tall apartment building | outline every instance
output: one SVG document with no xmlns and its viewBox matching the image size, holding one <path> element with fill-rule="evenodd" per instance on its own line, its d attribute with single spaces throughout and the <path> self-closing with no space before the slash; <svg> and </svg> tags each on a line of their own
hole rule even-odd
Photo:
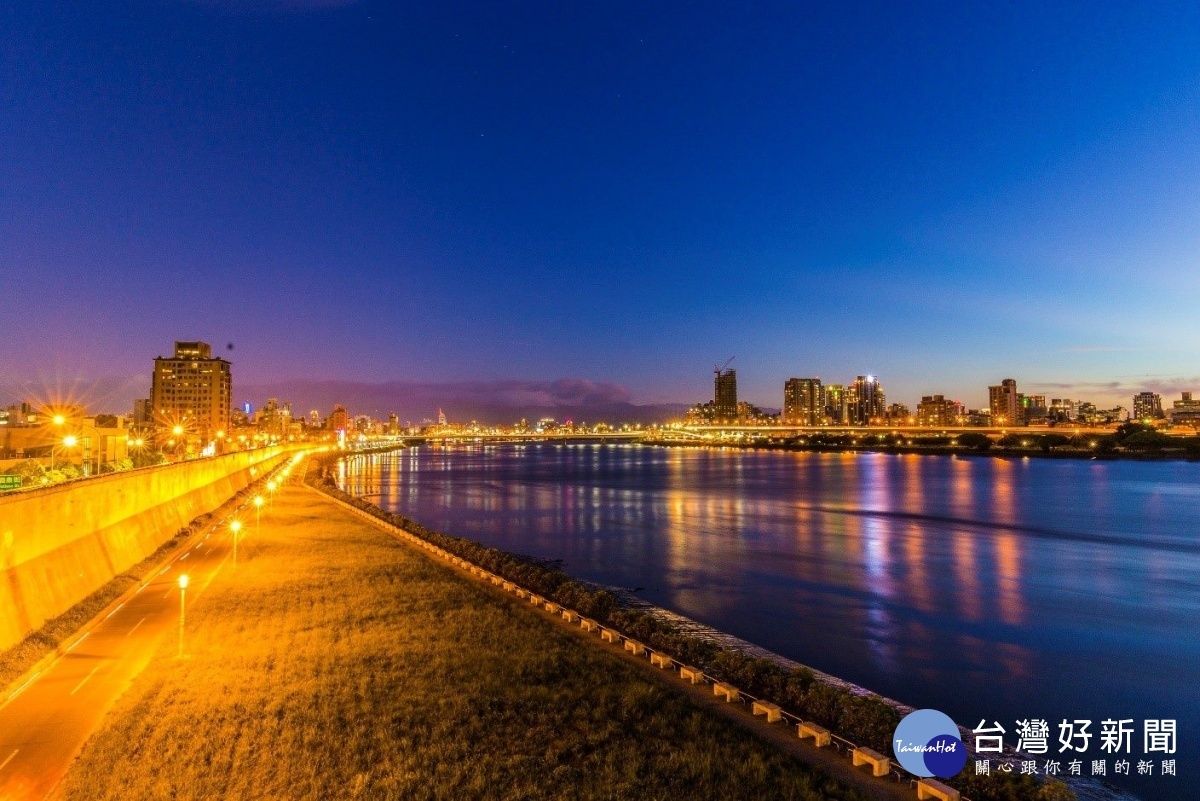
<svg viewBox="0 0 1200 801">
<path fill-rule="evenodd" d="M 880 383 L 873 375 L 857 376 L 848 393 L 847 405 L 849 419 L 844 421 L 850 425 L 863 426 L 870 425 L 874 422 L 883 422 L 886 417 L 886 399 Z"/>
<path fill-rule="evenodd" d="M 820 378 L 791 378 L 784 383 L 784 400 L 781 422 L 786 425 L 817 426 L 824 422 L 826 400 Z"/>
<path fill-rule="evenodd" d="M 1143 392 L 1134 396 L 1133 403 L 1133 419 L 1142 421 L 1163 419 L 1164 415 L 1160 395 L 1152 392 Z"/>
<path fill-rule="evenodd" d="M 1186 391 L 1182 393 L 1181 399 L 1173 402 L 1171 418 L 1173 423 L 1195 425 L 1200 424 L 1200 400 L 1194 400 L 1192 392 Z"/>
<path fill-rule="evenodd" d="M 961 403 L 946 398 L 942 395 L 923 396 L 917 408 L 917 425 L 924 427 L 950 427 L 960 425 L 960 418 L 963 413 Z"/>
<path fill-rule="evenodd" d="M 827 421 L 835 425 L 846 425 L 849 415 L 847 403 L 848 399 L 845 386 L 838 384 L 826 385 L 823 389 L 825 397 L 825 416 Z"/>
<path fill-rule="evenodd" d="M 714 413 L 715 421 L 719 423 L 729 423 L 736 422 L 739 416 L 737 393 L 736 372 L 732 367 L 727 369 L 719 370 L 714 373 Z"/>
<path fill-rule="evenodd" d="M 1042 395 L 1019 395 L 1023 414 L 1023 418 L 1026 425 L 1039 424 L 1045 421 L 1048 416 L 1048 408 L 1046 402 L 1046 396 Z"/>
<path fill-rule="evenodd" d="M 343 405 L 335 404 L 325 423 L 326 430 L 337 432 L 345 432 L 350 430 L 350 417 L 347 410 Z"/>
<path fill-rule="evenodd" d="M 989 402 L 992 424 L 996 426 L 1021 426 L 1025 424 L 1024 410 L 1017 389 L 1017 385 L 1015 379 L 1005 379 L 998 385 L 989 387 Z"/>
<path fill-rule="evenodd" d="M 1074 422 L 1079 418 L 1078 402 L 1071 399 L 1062 399 L 1056 398 L 1051 400 L 1048 415 L 1050 419 L 1056 422 Z"/>
<path fill-rule="evenodd" d="M 156 357 L 152 379 L 150 406 L 154 420 L 153 425 L 158 432 L 166 434 L 175 426 L 182 426 L 189 440 L 207 442 L 214 440 L 218 433 L 228 429 L 230 418 L 232 381 L 229 361 L 212 357 L 210 345 L 202 342 L 175 342 L 174 357 Z"/>
</svg>

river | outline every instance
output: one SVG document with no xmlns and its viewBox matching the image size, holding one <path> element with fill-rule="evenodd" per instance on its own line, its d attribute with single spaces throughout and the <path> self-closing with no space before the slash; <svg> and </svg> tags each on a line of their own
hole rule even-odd
<svg viewBox="0 0 1200 801">
<path fill-rule="evenodd" d="M 999 722 L 1013 746 L 1017 720 L 1045 719 L 1051 727 L 1048 759 L 1082 759 L 1086 776 L 1094 759 L 1107 759 L 1108 778 L 1149 798 L 1185 799 L 1200 763 L 1196 739 L 1200 684 L 1200 463 L 749 451 L 611 444 L 545 444 L 423 447 L 356 459 L 341 477 L 344 488 L 435 529 L 468 537 L 505 550 L 563 561 L 567 572 L 596 582 L 634 589 L 643 599 L 910 705 L 940 709 L 968 727 Z M 1178 720 L 1178 754 L 1144 754 L 1144 720 Z M 1117 757 L 1100 748 L 1101 720 L 1133 720 L 1132 750 Z M 1082 754 L 1059 753 L 1058 722 L 1093 720 L 1090 748 Z M 1132 779 L 1111 776 L 1118 757 L 1132 761 Z M 1160 777 L 1161 759 L 1176 759 L 1177 777 Z M 1136 776 L 1141 759 L 1153 761 L 1152 777 Z"/>
</svg>

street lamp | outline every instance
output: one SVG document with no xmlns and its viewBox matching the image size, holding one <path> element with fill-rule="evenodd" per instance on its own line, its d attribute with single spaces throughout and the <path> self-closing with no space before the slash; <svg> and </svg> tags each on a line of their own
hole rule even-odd
<svg viewBox="0 0 1200 801">
<path fill-rule="evenodd" d="M 239 520 L 235 520 L 230 523 L 230 529 L 233 535 L 233 561 L 235 568 L 237 564 L 238 542 L 240 538 L 239 535 L 242 525 Z"/>
<path fill-rule="evenodd" d="M 263 499 L 261 495 L 256 495 L 253 499 L 253 503 L 255 507 L 256 515 L 256 527 L 255 532 L 257 537 L 260 532 L 260 520 L 261 508 L 263 504 Z"/>
<path fill-rule="evenodd" d="M 77 438 L 73 435 L 67 435 L 62 440 L 61 447 L 69 449 L 70 448 L 74 448 L 78 442 Z M 56 455 L 57 447 L 52 446 L 51 451 L 52 462 L 51 467 L 52 471 L 56 469 Z"/>
<path fill-rule="evenodd" d="M 189 578 L 187 574 L 181 574 L 178 578 L 178 584 L 180 591 L 180 611 L 178 641 L 178 650 L 177 657 L 182 658 L 184 651 L 185 612 L 186 604 L 186 589 L 189 582 Z"/>
</svg>

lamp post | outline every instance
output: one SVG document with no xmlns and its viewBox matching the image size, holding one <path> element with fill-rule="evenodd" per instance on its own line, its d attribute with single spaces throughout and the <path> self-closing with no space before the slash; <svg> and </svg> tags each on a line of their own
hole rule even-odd
<svg viewBox="0 0 1200 801">
<path fill-rule="evenodd" d="M 177 654 L 178 658 L 183 658 L 184 648 L 185 614 L 186 604 L 186 589 L 189 582 L 188 574 L 181 574 L 178 578 L 178 584 L 180 591 L 180 612 L 178 638 L 178 650 Z"/>
<path fill-rule="evenodd" d="M 230 528 L 233 535 L 233 561 L 235 568 L 237 564 L 237 560 L 239 535 L 242 525 L 239 520 L 235 520 L 230 523 Z"/>
<path fill-rule="evenodd" d="M 260 532 L 260 520 L 261 508 L 263 504 L 263 499 L 261 495 L 256 495 L 253 500 L 256 513 L 256 524 L 255 533 L 257 538 Z"/>
</svg>

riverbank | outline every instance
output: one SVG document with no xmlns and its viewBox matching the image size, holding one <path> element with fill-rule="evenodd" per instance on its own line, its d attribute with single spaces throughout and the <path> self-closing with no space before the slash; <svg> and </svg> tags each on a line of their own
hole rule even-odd
<svg viewBox="0 0 1200 801">
<path fill-rule="evenodd" d="M 846 748 L 864 747 L 890 754 L 892 736 L 902 711 L 886 700 L 843 682 L 832 682 L 806 668 L 782 666 L 772 659 L 721 646 L 708 636 L 697 636 L 649 611 L 621 604 L 611 592 L 578 582 L 555 568 L 461 538 L 432 531 L 412 520 L 382 510 L 372 504 L 341 491 L 325 479 L 317 482 L 323 491 L 443 551 L 483 567 L 487 574 L 503 579 L 586 617 L 659 653 L 669 655 L 674 663 L 697 666 L 715 681 L 726 682 L 746 694 L 780 703 L 790 719 L 812 721 L 837 733 Z M 1074 797 L 1059 783 L 1040 784 L 1030 776 L 998 773 L 986 778 L 964 774 L 954 781 L 972 799 L 1041 799 Z M 908 782 L 912 778 L 900 774 L 901 781 Z"/>
<path fill-rule="evenodd" d="M 165 643 L 86 747 L 57 793 L 62 798 L 195 797 L 558 798 L 662 797 L 860 799 L 867 797 L 807 768 L 613 655 L 581 643 L 572 632 L 453 570 L 305 489 L 288 487 L 263 517 L 261 534 L 246 536 L 238 569 L 222 571 L 187 615 L 186 659 L 175 659 L 173 643 Z"/>
</svg>

